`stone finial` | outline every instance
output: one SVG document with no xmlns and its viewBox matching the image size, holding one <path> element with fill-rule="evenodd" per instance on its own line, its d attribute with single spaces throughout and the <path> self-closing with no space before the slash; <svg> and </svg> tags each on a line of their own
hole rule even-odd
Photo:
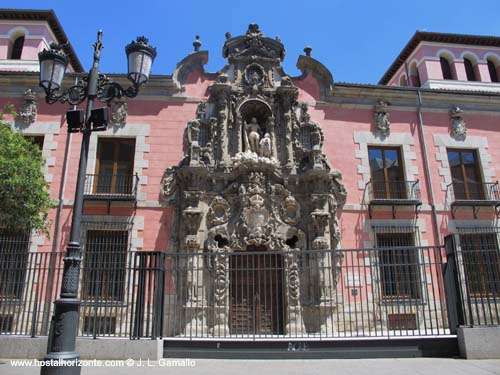
<svg viewBox="0 0 500 375">
<path fill-rule="evenodd" d="M 232 39 L 231 38 L 232 36 L 230 32 L 226 32 L 225 35 L 226 40 Z"/>
<path fill-rule="evenodd" d="M 279 43 L 281 43 L 281 39 L 279 35 L 278 34 L 275 38 L 275 40 Z"/>
<path fill-rule="evenodd" d="M 451 131 L 451 135 L 457 137 L 465 137 L 467 132 L 466 123 L 464 119 L 463 118 L 463 111 L 460 107 L 456 106 L 453 106 L 450 110 Z"/>
<path fill-rule="evenodd" d="M 306 46 L 303 50 L 308 58 L 309 57 L 311 56 L 312 48 L 312 47 L 308 45 L 309 46 Z"/>
<path fill-rule="evenodd" d="M 199 51 L 202 44 L 200 40 L 200 36 L 198 35 L 195 36 L 195 41 L 192 43 L 194 48 L 194 52 L 198 52 Z"/>
</svg>

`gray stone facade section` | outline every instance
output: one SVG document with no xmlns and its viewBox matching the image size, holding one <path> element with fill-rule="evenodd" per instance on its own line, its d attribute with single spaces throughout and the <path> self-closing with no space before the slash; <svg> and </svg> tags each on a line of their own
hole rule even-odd
<svg viewBox="0 0 500 375">
<path fill-rule="evenodd" d="M 109 338 L 100 338 L 96 339 L 86 338 L 77 338 L 76 347 L 81 359 L 120 359 L 124 360 L 129 359 L 158 360 L 163 357 L 163 340 L 155 340 L 147 339 L 137 340 Z M 36 337 L 36 338 L 13 336 L 0 336 L 0 358 L 21 359 L 41 359 L 45 356 L 47 347 L 47 337 Z"/>
<path fill-rule="evenodd" d="M 48 167 L 52 167 L 56 165 L 56 160 L 55 156 L 52 156 L 52 151 L 56 150 L 59 144 L 54 139 L 54 135 L 60 133 L 60 124 L 55 122 L 37 122 L 27 125 L 21 121 L 15 121 L 14 128 L 26 136 L 44 136 L 44 139 L 42 151 L 42 155 L 46 161 L 44 168 L 44 172 L 45 180 L 49 183 L 53 181 L 53 175 L 48 173 Z"/>
<path fill-rule="evenodd" d="M 468 359 L 500 359 L 500 326 L 489 326 L 487 327 L 459 327 L 458 329 L 457 336 L 459 347 L 461 357 Z"/>
</svg>

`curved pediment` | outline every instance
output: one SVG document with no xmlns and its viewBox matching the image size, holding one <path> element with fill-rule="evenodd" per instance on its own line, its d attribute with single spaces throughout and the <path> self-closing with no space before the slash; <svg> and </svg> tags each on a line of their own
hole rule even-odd
<svg viewBox="0 0 500 375">
<path fill-rule="evenodd" d="M 246 34 L 245 35 L 232 38 L 229 35 L 223 47 L 223 57 L 230 59 L 228 60 L 239 59 L 249 57 L 255 58 L 276 59 L 283 61 L 285 54 L 285 49 L 279 38 L 273 39 L 264 36 L 260 30 L 258 24 L 250 24 Z"/>
</svg>

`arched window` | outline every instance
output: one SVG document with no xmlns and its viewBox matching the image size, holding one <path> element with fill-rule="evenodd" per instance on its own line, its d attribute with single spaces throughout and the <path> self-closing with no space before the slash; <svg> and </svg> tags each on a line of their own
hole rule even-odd
<svg viewBox="0 0 500 375">
<path fill-rule="evenodd" d="M 487 60 L 487 63 L 491 82 L 495 82 L 498 83 L 499 81 L 498 74 L 495 65 L 492 60 Z"/>
<path fill-rule="evenodd" d="M 412 87 L 420 87 L 421 85 L 421 83 L 418 68 L 416 63 L 413 63 L 410 68 L 410 80 L 412 84 Z"/>
<path fill-rule="evenodd" d="M 22 51 L 24 44 L 25 37 L 24 36 L 20 36 L 14 41 L 10 58 L 13 59 L 20 59 L 22 54 Z"/>
<path fill-rule="evenodd" d="M 400 78 L 400 80 L 399 85 L 402 86 L 408 86 L 408 83 L 405 75 L 402 75 Z"/>
<path fill-rule="evenodd" d="M 443 78 L 443 79 L 450 80 L 452 79 L 451 69 L 450 64 L 447 58 L 443 57 L 440 57 L 440 62 Z"/>
<path fill-rule="evenodd" d="M 464 58 L 464 64 L 466 72 L 466 76 L 468 81 L 476 81 L 476 77 L 473 64 L 472 63 L 470 59 L 466 58 Z"/>
</svg>

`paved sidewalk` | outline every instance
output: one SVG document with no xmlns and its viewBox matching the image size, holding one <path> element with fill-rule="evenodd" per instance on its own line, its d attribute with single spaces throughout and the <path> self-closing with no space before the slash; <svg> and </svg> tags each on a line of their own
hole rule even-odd
<svg viewBox="0 0 500 375">
<path fill-rule="evenodd" d="M 449 359 L 418 358 L 414 359 L 386 359 L 324 360 L 245 360 L 181 359 L 177 361 L 185 367 L 172 367 L 174 359 L 166 359 L 162 362 L 132 362 L 124 363 L 120 366 L 98 367 L 82 367 L 82 375 L 103 375 L 111 373 L 115 375 L 138 374 L 149 375 L 164 374 L 188 374 L 221 375 L 251 374 L 264 375 L 291 375 L 306 374 L 315 375 L 319 374 L 338 375 L 350 374 L 354 375 L 408 375 L 413 374 L 420 375 L 483 375 L 500 374 L 500 360 L 471 360 Z M 9 360 L 0 360 L 0 375 L 40 374 L 40 367 L 13 367 Z"/>
</svg>

